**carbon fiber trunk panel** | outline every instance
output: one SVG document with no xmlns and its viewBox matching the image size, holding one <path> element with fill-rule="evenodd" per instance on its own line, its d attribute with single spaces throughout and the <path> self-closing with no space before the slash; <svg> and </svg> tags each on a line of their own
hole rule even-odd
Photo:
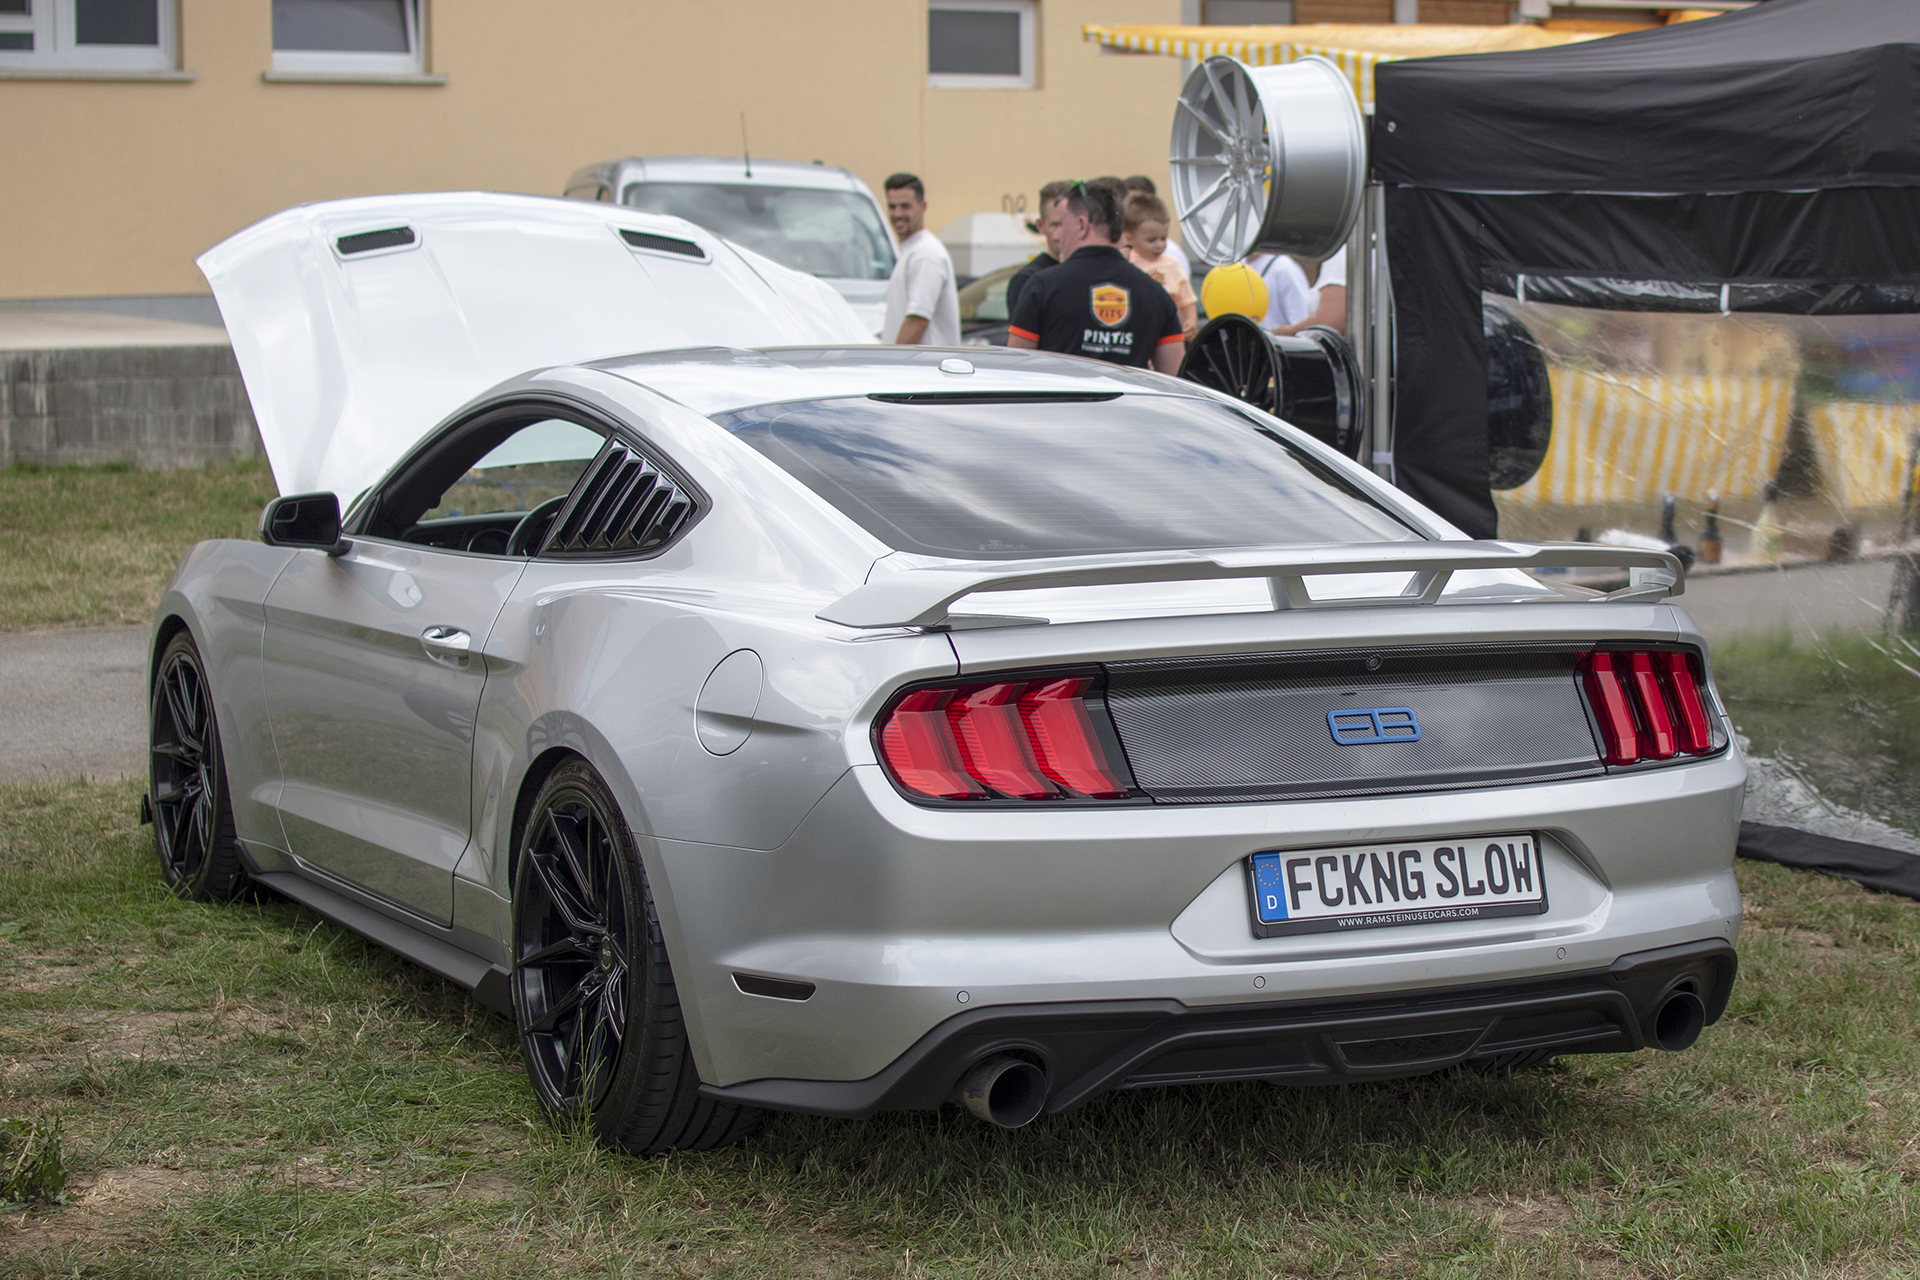
<svg viewBox="0 0 1920 1280">
<path fill-rule="evenodd" d="M 1604 769 L 1575 676 L 1579 651 L 1557 648 L 1429 648 L 1109 663 L 1108 703 L 1139 786 L 1159 802 L 1192 803 L 1361 795 L 1493 785 L 1600 774 Z M 1369 736 L 1363 712 L 1382 709 L 1412 713 L 1381 717 Z M 1337 739 L 1329 714 L 1335 714 L 1345 741 Z"/>
</svg>

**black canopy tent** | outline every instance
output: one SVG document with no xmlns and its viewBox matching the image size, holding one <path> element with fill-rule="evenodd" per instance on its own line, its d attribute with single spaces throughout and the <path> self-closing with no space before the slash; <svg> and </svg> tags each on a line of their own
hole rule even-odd
<svg viewBox="0 0 1920 1280">
<path fill-rule="evenodd" d="M 1476 537 L 1494 536 L 1498 524 L 1489 486 L 1486 366 L 1481 319 L 1483 290 L 1537 300 L 1648 310 L 1761 311 L 1813 314 L 1920 311 L 1920 0 L 1767 0 L 1746 11 L 1546 50 L 1384 62 L 1377 70 L 1372 163 L 1383 186 L 1397 344 L 1393 450 L 1397 483 Z"/>
</svg>

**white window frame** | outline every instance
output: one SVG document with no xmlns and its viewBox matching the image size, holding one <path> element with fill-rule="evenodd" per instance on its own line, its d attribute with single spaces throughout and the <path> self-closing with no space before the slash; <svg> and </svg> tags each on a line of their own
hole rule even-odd
<svg viewBox="0 0 1920 1280">
<path fill-rule="evenodd" d="M 948 89 L 1032 89 L 1036 81 L 1035 66 L 1037 0 L 928 0 L 929 23 L 933 10 L 965 10 L 1017 13 L 1020 17 L 1020 54 L 1021 74 L 1012 76 L 940 73 L 928 72 L 928 87 Z"/>
<path fill-rule="evenodd" d="M 406 54 L 340 51 L 272 50 L 272 72 L 300 75 L 385 76 L 418 76 L 424 73 L 424 0 L 405 0 L 404 10 L 410 49 Z"/>
<path fill-rule="evenodd" d="M 0 50 L 0 71 L 42 71 L 167 72 L 176 69 L 176 0 L 154 0 L 158 15 L 158 45 L 150 46 L 78 45 L 74 0 L 31 0 L 29 16 L 0 14 L 0 32 L 32 31 L 35 48 L 31 51 Z"/>
</svg>

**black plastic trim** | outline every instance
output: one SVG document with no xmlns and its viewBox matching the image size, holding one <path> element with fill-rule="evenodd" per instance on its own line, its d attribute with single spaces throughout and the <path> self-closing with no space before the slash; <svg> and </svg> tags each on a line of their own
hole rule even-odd
<svg viewBox="0 0 1920 1280">
<path fill-rule="evenodd" d="M 1738 970 L 1735 950 L 1725 939 L 1708 939 L 1619 957 L 1611 966 L 1558 976 L 1323 1001 L 1287 1001 L 1191 1007 L 1172 999 L 1059 1003 L 982 1007 L 947 1018 L 876 1075 L 857 1081 L 763 1079 L 726 1086 L 702 1085 L 701 1095 L 714 1100 L 842 1118 L 862 1118 L 883 1110 L 936 1109 L 968 1067 L 992 1053 L 1011 1052 L 1038 1062 L 1048 1072 L 1047 1114 L 1065 1112 L 1114 1089 L 1253 1079 L 1300 1085 L 1346 1083 L 1421 1075 L 1464 1063 L 1498 1064 L 1524 1055 L 1637 1051 L 1648 1044 L 1641 1028 L 1668 994 L 1691 985 L 1704 1004 L 1709 1025 L 1723 1014 Z"/>
<path fill-rule="evenodd" d="M 250 871 L 251 879 L 307 907 L 330 920 L 471 991 L 486 1007 L 509 1018 L 513 1017 L 506 971 L 477 955 L 365 905 L 292 871 Z"/>
<path fill-rule="evenodd" d="M 349 256 L 385 249 L 407 246 L 416 243 L 417 235 L 409 225 L 341 236 L 336 241 L 336 249 L 341 256 Z"/>
<path fill-rule="evenodd" d="M 735 987 L 744 994 L 801 1003 L 811 998 L 816 990 L 816 984 L 810 982 L 786 980 L 738 972 L 731 974 Z"/>
<path fill-rule="evenodd" d="M 636 230 L 623 228 L 619 230 L 619 236 L 629 247 L 677 255 L 706 261 L 708 256 L 704 249 L 695 242 Z"/>
<path fill-rule="evenodd" d="M 865 398 L 890 404 L 915 405 L 971 404 L 977 405 L 1053 403 L 1096 403 L 1118 400 L 1124 392 L 1043 392 L 987 391 L 983 392 L 947 392 L 871 393 Z"/>
</svg>

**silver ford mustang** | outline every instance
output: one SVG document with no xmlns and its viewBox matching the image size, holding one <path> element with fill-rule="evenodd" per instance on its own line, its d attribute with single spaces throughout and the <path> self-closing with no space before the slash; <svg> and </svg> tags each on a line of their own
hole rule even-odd
<svg viewBox="0 0 1920 1280">
<path fill-rule="evenodd" d="M 1668 556 L 1615 548 L 1475 541 L 1288 424 L 1188 382 L 1040 353 L 868 346 L 837 295 L 676 220 L 576 202 L 448 195 L 341 202 L 278 214 L 201 259 L 226 315 L 281 489 L 254 542 L 204 542 L 184 557 L 159 608 L 153 644 L 151 809 L 169 882 L 202 899 L 262 883 L 441 973 L 516 1020 L 541 1101 L 636 1154 L 733 1142 L 769 1107 L 845 1117 L 954 1102 L 1009 1126 L 1116 1089 L 1240 1079 L 1326 1084 L 1692 1043 L 1729 999 L 1741 905 L 1730 866 L 1745 774 Z M 1596 566 L 1625 583 L 1608 593 L 1569 584 Z"/>
</svg>

